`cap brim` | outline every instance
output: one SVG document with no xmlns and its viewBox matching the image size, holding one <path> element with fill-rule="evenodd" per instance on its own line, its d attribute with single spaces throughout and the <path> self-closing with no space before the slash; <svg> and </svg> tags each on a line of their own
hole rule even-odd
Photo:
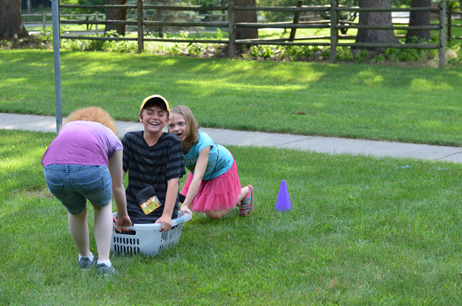
<svg viewBox="0 0 462 306">
<path fill-rule="evenodd" d="M 160 95 L 153 95 L 145 98 L 142 103 L 140 109 L 140 114 L 147 103 L 153 100 L 157 100 L 163 102 L 164 105 L 166 110 L 167 110 L 168 114 L 170 114 L 170 108 L 168 103 L 166 99 Z"/>
</svg>

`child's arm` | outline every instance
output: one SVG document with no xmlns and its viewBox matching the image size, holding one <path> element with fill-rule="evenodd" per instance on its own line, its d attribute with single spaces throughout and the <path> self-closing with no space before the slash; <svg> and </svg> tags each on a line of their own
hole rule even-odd
<svg viewBox="0 0 462 306">
<path fill-rule="evenodd" d="M 117 224 L 117 228 L 120 232 L 122 230 L 121 226 L 131 226 L 132 224 L 130 219 L 128 215 L 126 201 L 125 189 L 123 183 L 123 177 L 124 173 L 122 167 L 122 161 L 123 151 L 119 150 L 109 159 L 108 168 L 111 174 L 112 184 L 113 196 L 116 203 L 118 215 Z"/>
<path fill-rule="evenodd" d="M 161 223 L 161 231 L 167 231 L 171 229 L 172 223 L 172 218 L 171 218 L 175 205 L 178 194 L 179 178 L 175 178 L 167 181 L 167 189 L 164 208 L 162 216 L 155 223 Z"/>
<path fill-rule="evenodd" d="M 181 211 L 187 211 L 186 209 L 191 210 L 192 202 L 198 191 L 200 184 L 202 180 L 208 163 L 208 159 L 210 150 L 210 145 L 200 151 L 194 172 L 194 175 L 184 202 L 183 202 Z"/>
</svg>

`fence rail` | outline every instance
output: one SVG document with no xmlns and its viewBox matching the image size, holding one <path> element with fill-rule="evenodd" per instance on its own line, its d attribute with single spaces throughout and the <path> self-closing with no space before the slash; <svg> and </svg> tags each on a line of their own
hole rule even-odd
<svg viewBox="0 0 462 306">
<path fill-rule="evenodd" d="M 100 11 L 95 11 L 95 13 L 89 14 L 60 14 L 60 17 L 64 17 L 77 18 L 85 18 L 85 20 L 80 24 L 86 24 L 87 26 L 87 30 L 89 29 L 92 24 L 90 18 L 93 17 L 93 20 L 97 20 L 100 18 L 106 18 L 106 15 L 99 12 Z M 47 23 L 47 19 L 51 19 L 52 18 L 52 14 L 44 11 L 40 14 L 22 14 L 22 17 L 42 17 L 41 22 L 43 31 L 46 31 L 46 27 L 50 24 Z M 38 22 L 30 21 L 25 21 L 22 23 L 27 24 L 35 24 Z M 66 23 L 66 20 L 62 20 L 59 22 L 63 23 Z M 70 24 L 74 24 L 77 22 L 70 22 Z M 97 27 L 96 29 L 96 33 L 98 31 Z"/>
<path fill-rule="evenodd" d="M 376 48 L 436 49 L 439 49 L 439 67 L 445 66 L 446 39 L 462 39 L 451 35 L 451 27 L 460 25 L 452 25 L 452 14 L 462 14 L 462 12 L 446 9 L 446 1 L 438 2 L 438 7 L 400 8 L 367 8 L 338 6 L 338 0 L 331 0 L 331 5 L 325 6 L 303 6 L 299 0 L 297 6 L 289 7 L 251 7 L 234 5 L 234 0 L 229 0 L 227 6 L 204 7 L 194 6 L 171 6 L 145 5 L 142 0 L 137 0 L 137 5 L 59 5 L 59 8 L 76 8 L 113 9 L 122 8 L 136 10 L 136 20 L 101 20 L 92 14 L 81 14 L 86 20 L 68 20 L 60 19 L 68 15 L 60 15 L 59 24 L 113 25 L 127 25 L 136 27 L 137 37 L 106 37 L 63 35 L 59 37 L 69 39 L 114 40 L 129 40 L 138 41 L 138 52 L 142 52 L 144 48 L 144 42 L 149 41 L 187 43 L 222 43 L 228 45 L 228 54 L 231 59 L 235 56 L 236 45 L 294 45 L 317 46 L 330 46 L 330 61 L 334 62 L 337 52 L 337 47 Z M 342 35 L 337 32 L 341 31 L 344 35 L 348 29 L 369 30 L 426 30 L 439 32 L 439 44 L 377 43 L 346 43 L 341 40 L 354 38 L 354 36 Z M 406 26 L 402 23 L 385 26 L 368 26 L 339 19 L 341 14 L 351 12 L 425 12 L 436 13 L 438 17 L 437 23 L 426 26 Z M 228 29 L 228 40 L 215 40 L 152 38 L 145 38 L 144 26 L 169 27 L 211 27 Z M 204 12 L 219 11 L 228 13 L 220 15 L 227 16 L 227 21 L 213 22 L 174 22 L 152 21 L 145 20 L 145 9 L 164 11 L 191 11 Z M 245 22 L 235 22 L 235 14 L 239 11 L 270 11 L 293 12 L 295 16 L 293 22 L 273 22 L 269 23 L 257 22 L 253 23 Z M 237 28 L 249 28 L 260 29 L 264 28 L 279 29 L 291 29 L 290 38 L 260 39 L 236 39 L 235 33 Z M 325 29 L 330 27 L 330 36 L 295 37 L 296 29 Z M 300 21 L 300 13 L 318 13 L 323 12 L 329 15 L 329 19 L 313 21 Z M 328 38 L 329 42 L 309 41 Z M 446 36 L 446 25 L 448 29 L 448 35 Z"/>
</svg>

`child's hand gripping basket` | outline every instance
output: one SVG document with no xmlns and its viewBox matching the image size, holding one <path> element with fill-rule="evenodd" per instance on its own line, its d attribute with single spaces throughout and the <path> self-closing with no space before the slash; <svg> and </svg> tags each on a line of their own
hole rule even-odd
<svg viewBox="0 0 462 306">
<path fill-rule="evenodd" d="M 160 232 L 161 227 L 161 223 L 143 224 L 136 224 L 131 227 L 125 227 L 133 232 L 125 233 L 120 233 L 116 232 L 116 226 L 114 225 L 113 233 L 111 243 L 111 252 L 122 254 L 135 254 L 139 253 L 151 256 L 156 256 L 160 250 L 166 249 L 178 243 L 180 238 L 183 223 L 189 221 L 192 217 L 186 213 L 182 216 L 178 216 L 176 219 L 172 219 L 172 228 L 168 231 Z M 113 215 L 117 217 L 117 212 Z"/>
</svg>

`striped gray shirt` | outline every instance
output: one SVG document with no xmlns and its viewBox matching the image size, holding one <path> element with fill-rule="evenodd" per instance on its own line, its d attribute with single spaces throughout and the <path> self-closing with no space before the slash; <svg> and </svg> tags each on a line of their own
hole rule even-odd
<svg viewBox="0 0 462 306">
<path fill-rule="evenodd" d="M 136 199 L 136 194 L 141 190 L 148 185 L 153 186 L 157 196 L 162 204 L 164 204 L 167 190 L 167 184 L 168 180 L 176 178 L 181 178 L 185 173 L 184 161 L 180 139 L 176 135 L 169 133 L 164 133 L 154 146 L 149 147 L 143 136 L 143 131 L 128 132 L 122 140 L 124 150 L 123 159 L 123 170 L 128 173 L 128 186 L 126 192 L 128 213 L 133 223 L 154 223 L 162 214 L 164 205 L 147 215 L 145 215 Z M 176 217 L 179 206 L 177 198 L 172 218 Z"/>
</svg>

